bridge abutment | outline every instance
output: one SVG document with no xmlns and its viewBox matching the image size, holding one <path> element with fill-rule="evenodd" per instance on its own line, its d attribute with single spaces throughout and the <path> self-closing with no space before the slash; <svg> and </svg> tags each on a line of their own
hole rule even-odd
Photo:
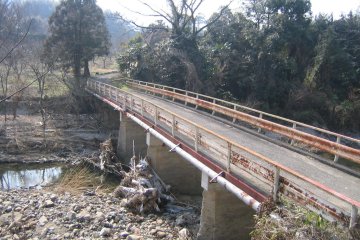
<svg viewBox="0 0 360 240">
<path fill-rule="evenodd" d="M 255 215 L 255 211 L 241 201 L 234 195 L 216 183 L 205 183 L 205 188 L 203 192 L 203 197 L 201 215 L 200 227 L 197 238 L 199 240 L 220 240 L 224 239 L 231 240 L 243 240 L 250 239 L 249 235 L 254 225 L 253 215 Z M 208 177 L 205 175 L 205 181 L 208 181 Z M 204 181 L 204 175 L 203 177 L 203 183 Z"/>
<path fill-rule="evenodd" d="M 139 156 L 145 157 L 147 148 L 145 138 L 146 140 L 146 135 L 143 128 L 120 112 L 120 123 L 118 133 L 117 153 L 123 161 L 123 163 L 128 164 L 130 160 L 133 155 L 133 142 L 135 146 L 135 152 L 136 156 L 141 155 Z"/>
<path fill-rule="evenodd" d="M 194 195 L 200 195 L 202 190 L 201 185 L 201 172 L 190 163 L 177 154 L 172 152 L 169 152 L 169 148 L 161 141 L 149 133 L 147 133 L 146 138 L 146 142 L 148 147 L 147 152 L 147 156 L 150 157 L 152 166 L 156 172 L 164 182 L 172 187 L 172 191 L 179 194 Z"/>
</svg>

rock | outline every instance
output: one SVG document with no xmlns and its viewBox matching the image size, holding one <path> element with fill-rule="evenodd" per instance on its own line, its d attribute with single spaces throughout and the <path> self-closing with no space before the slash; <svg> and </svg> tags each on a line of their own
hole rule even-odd
<svg viewBox="0 0 360 240">
<path fill-rule="evenodd" d="M 54 202 L 56 202 L 58 200 L 58 196 L 56 194 L 52 194 L 50 197 L 50 200 Z"/>
<path fill-rule="evenodd" d="M 49 230 L 48 228 L 44 228 L 41 232 L 41 236 L 44 237 L 46 236 Z"/>
<path fill-rule="evenodd" d="M 2 204 L 7 207 L 8 206 L 12 205 L 12 202 L 10 201 L 4 201 Z"/>
<path fill-rule="evenodd" d="M 140 234 L 140 232 L 141 232 L 139 228 L 135 227 L 134 227 L 131 229 L 134 234 Z"/>
<path fill-rule="evenodd" d="M 180 230 L 179 233 L 179 240 L 189 240 L 191 239 L 191 235 L 189 230 L 186 228 L 184 228 Z"/>
<path fill-rule="evenodd" d="M 44 226 L 48 221 L 48 219 L 44 216 L 40 217 L 40 219 L 38 221 L 38 222 L 40 226 Z"/>
<path fill-rule="evenodd" d="M 21 238 L 16 234 L 15 234 L 12 236 L 14 240 L 17 240 Z"/>
<path fill-rule="evenodd" d="M 133 227 L 130 222 L 126 227 L 126 231 L 131 232 Z"/>
<path fill-rule="evenodd" d="M 106 222 L 102 225 L 106 228 L 113 228 L 114 227 L 111 223 L 107 222 Z"/>
<path fill-rule="evenodd" d="M 71 236 L 71 234 L 70 233 L 66 233 L 62 236 L 65 238 L 70 238 Z"/>
<path fill-rule="evenodd" d="M 127 240 L 140 240 L 143 238 L 141 236 L 135 235 L 128 235 L 126 239 Z"/>
<path fill-rule="evenodd" d="M 76 213 L 72 211 L 71 211 L 66 214 L 66 218 L 69 220 L 74 220 L 76 217 Z"/>
<path fill-rule="evenodd" d="M 73 207 L 73 211 L 78 212 L 82 209 L 82 207 L 78 205 L 76 205 Z"/>
<path fill-rule="evenodd" d="M 12 211 L 12 207 L 11 206 L 7 206 L 5 209 L 5 213 L 8 213 Z"/>
<path fill-rule="evenodd" d="M 53 201 L 49 199 L 50 200 L 47 200 L 44 202 L 43 207 L 48 208 L 54 207 L 54 202 Z"/>
<path fill-rule="evenodd" d="M 76 218 L 78 222 L 86 222 L 90 220 L 91 218 L 91 216 L 89 212 L 85 209 L 83 209 L 80 213 L 76 215 Z"/>
<path fill-rule="evenodd" d="M 109 228 L 102 228 L 99 234 L 99 235 L 104 237 L 105 236 L 110 236 L 111 232 L 111 229 Z"/>
<path fill-rule="evenodd" d="M 182 215 L 181 215 L 177 217 L 175 223 L 176 226 L 184 226 L 186 224 L 186 220 L 184 216 Z"/>
<path fill-rule="evenodd" d="M 157 229 L 154 229 L 150 230 L 149 234 L 150 232 L 150 235 L 155 235 L 156 234 L 158 230 Z"/>
<path fill-rule="evenodd" d="M 194 215 L 189 213 L 184 213 L 186 214 L 181 215 L 176 218 L 175 225 L 178 226 L 182 226 L 191 225 L 195 223 L 196 219 L 196 217 Z"/>
<path fill-rule="evenodd" d="M 129 233 L 125 231 L 123 232 L 121 232 L 120 235 L 121 238 L 125 238 L 130 235 L 129 234 Z"/>
<path fill-rule="evenodd" d="M 73 229 L 72 233 L 72 237 L 78 236 L 80 231 L 79 229 Z"/>
<path fill-rule="evenodd" d="M 156 234 L 157 237 L 159 238 L 163 238 L 167 236 L 167 234 L 166 233 L 162 231 L 158 231 Z"/>
</svg>

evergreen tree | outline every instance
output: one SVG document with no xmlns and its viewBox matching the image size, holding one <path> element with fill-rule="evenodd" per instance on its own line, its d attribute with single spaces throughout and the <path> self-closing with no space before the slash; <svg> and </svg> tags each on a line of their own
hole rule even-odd
<svg viewBox="0 0 360 240">
<path fill-rule="evenodd" d="M 87 78 L 90 74 L 88 62 L 98 56 L 108 55 L 110 43 L 109 36 L 102 10 L 96 4 L 96 0 L 63 0 L 56 8 L 56 10 L 49 20 L 49 30 L 50 34 L 46 41 L 44 56 L 47 61 L 54 61 L 61 63 L 62 68 L 72 68 L 76 80 L 74 88 L 83 88 L 82 84 L 79 80 L 81 75 L 81 68 L 84 67 L 84 71 L 83 75 Z"/>
</svg>

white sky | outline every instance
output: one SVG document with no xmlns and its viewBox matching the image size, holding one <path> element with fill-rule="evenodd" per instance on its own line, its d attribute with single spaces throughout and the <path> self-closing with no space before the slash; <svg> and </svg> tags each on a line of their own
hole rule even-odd
<svg viewBox="0 0 360 240">
<path fill-rule="evenodd" d="M 140 24 L 145 24 L 147 25 L 155 21 L 154 18 L 146 17 L 137 14 L 133 11 L 150 14 L 152 12 L 149 9 L 137 0 L 97 0 L 98 5 L 104 10 L 108 10 L 117 11 L 127 18 L 132 20 Z M 319 13 L 325 13 L 329 14 L 333 13 L 335 18 L 338 18 L 342 13 L 347 14 L 350 10 L 354 11 L 360 10 L 360 0 L 311 0 L 312 6 L 313 15 L 317 15 Z M 229 0 L 205 0 L 202 6 L 198 11 L 207 18 L 211 16 L 211 14 L 217 11 L 219 7 L 229 2 Z M 155 9 L 160 9 L 167 10 L 166 5 L 166 0 L 141 0 L 151 5 Z M 237 10 L 241 4 L 242 0 L 234 0 L 231 6 L 232 9 Z"/>
</svg>

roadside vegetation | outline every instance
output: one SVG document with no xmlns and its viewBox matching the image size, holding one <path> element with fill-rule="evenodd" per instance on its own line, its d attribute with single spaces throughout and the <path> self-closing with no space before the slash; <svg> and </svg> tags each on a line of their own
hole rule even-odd
<svg viewBox="0 0 360 240">
<path fill-rule="evenodd" d="M 255 217 L 256 224 L 254 230 L 251 234 L 252 239 L 257 240 L 287 240 L 291 239 L 300 240 L 343 240 L 341 239 L 355 240 L 360 238 L 360 229 L 357 228 L 349 230 L 347 227 L 338 225 L 336 223 L 328 221 L 321 216 L 287 199 L 281 199 L 281 204 L 276 206 L 270 202 L 263 204 L 265 207 L 261 213 Z"/>
<path fill-rule="evenodd" d="M 150 25 L 129 42 L 126 51 L 121 54 L 118 60 L 120 70 L 130 77 L 146 81 L 154 82 L 204 93 L 221 98 L 239 102 L 245 105 L 314 125 L 333 130 L 356 133 L 360 128 L 360 41 L 360 10 L 347 13 L 336 19 L 331 15 L 315 15 L 311 13 L 311 0 L 244 0 L 242 9 L 234 10 L 224 7 L 207 20 L 202 19 L 197 13 L 197 3 L 202 5 L 202 1 L 190 1 L 195 4 L 186 5 L 186 1 L 177 5 L 173 1 L 169 1 L 168 13 L 149 9 L 164 20 Z"/>
</svg>

